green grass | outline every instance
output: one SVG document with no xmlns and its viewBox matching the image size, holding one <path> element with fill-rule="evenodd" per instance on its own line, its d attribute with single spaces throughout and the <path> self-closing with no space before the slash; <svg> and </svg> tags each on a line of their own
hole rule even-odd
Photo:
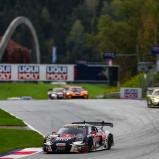
<svg viewBox="0 0 159 159">
<path fill-rule="evenodd" d="M 24 130 L 12 129 L 8 129 L 0 128 L 0 153 L 3 153 L 20 148 L 33 147 L 38 147 L 42 145 L 43 138 L 41 135 L 34 131 L 30 130 Z M 22 120 L 18 119 L 6 112 L 1 109 L 0 110 L 0 126 L 26 126 Z"/>
<path fill-rule="evenodd" d="M 24 122 L 22 120 L 18 119 L 6 112 L 1 109 L 0 110 L 0 126 L 25 126 Z"/>
<path fill-rule="evenodd" d="M 43 137 L 36 132 L 29 130 L 24 130 L 4 129 L 0 129 L 0 154 L 3 153 L 20 148 L 37 147 L 42 147 Z"/>
<path fill-rule="evenodd" d="M 41 83 L 37 84 L 33 83 L 0 83 L 0 99 L 5 99 L 9 97 L 26 96 L 31 96 L 36 99 L 47 99 L 47 92 L 50 87 L 52 88 L 52 85 L 50 84 L 45 84 Z"/>
</svg>

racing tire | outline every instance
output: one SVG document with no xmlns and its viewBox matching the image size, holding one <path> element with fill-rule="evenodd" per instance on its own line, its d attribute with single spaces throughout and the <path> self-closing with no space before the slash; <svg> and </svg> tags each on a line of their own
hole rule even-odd
<svg viewBox="0 0 159 159">
<path fill-rule="evenodd" d="M 88 138 L 88 140 L 86 142 L 87 147 L 84 152 L 84 153 L 88 153 L 92 150 L 93 144 L 93 139 L 92 138 Z"/>
<path fill-rule="evenodd" d="M 49 153 L 45 147 L 43 147 L 43 152 L 47 154 Z"/>
<path fill-rule="evenodd" d="M 72 99 L 72 96 L 66 96 L 65 99 Z"/>
<path fill-rule="evenodd" d="M 49 99 L 51 99 L 51 95 L 49 93 L 48 98 Z"/>
<path fill-rule="evenodd" d="M 107 150 L 110 150 L 112 146 L 114 141 L 113 140 L 113 135 L 111 133 L 108 137 L 108 139 L 107 143 L 108 141 L 107 146 Z"/>
<path fill-rule="evenodd" d="M 148 108 L 152 108 L 152 102 L 149 100 L 147 100 L 147 106 Z"/>
<path fill-rule="evenodd" d="M 87 96 L 83 96 L 83 99 L 88 99 L 88 94 Z"/>
</svg>

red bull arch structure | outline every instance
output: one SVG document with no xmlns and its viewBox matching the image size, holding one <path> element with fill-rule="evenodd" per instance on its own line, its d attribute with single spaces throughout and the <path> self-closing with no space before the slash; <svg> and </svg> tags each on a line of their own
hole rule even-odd
<svg viewBox="0 0 159 159">
<path fill-rule="evenodd" d="M 33 54 L 35 52 L 36 55 L 33 55 L 36 57 L 36 61 L 34 61 L 38 64 L 40 64 L 40 51 L 38 39 L 36 32 L 31 22 L 28 18 L 24 17 L 20 16 L 22 17 L 18 17 L 13 20 L 10 24 L 5 33 L 3 36 L 3 37 L 0 43 L 0 62 L 7 46 L 9 41 L 14 33 L 17 27 L 22 24 L 26 25 L 29 29 L 32 35 L 33 39 L 33 51 L 34 49 Z"/>
</svg>

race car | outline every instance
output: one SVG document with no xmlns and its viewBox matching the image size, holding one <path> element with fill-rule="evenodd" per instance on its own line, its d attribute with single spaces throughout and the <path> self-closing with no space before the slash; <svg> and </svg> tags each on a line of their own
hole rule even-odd
<svg viewBox="0 0 159 159">
<path fill-rule="evenodd" d="M 152 94 L 147 95 L 147 106 L 150 108 L 155 107 L 159 107 L 159 88 L 154 88 L 152 92 Z"/>
<path fill-rule="evenodd" d="M 70 124 L 65 125 L 64 127 L 59 129 L 56 133 L 54 132 L 44 138 L 43 146 L 43 150 L 45 153 L 68 152 L 72 152 L 76 153 L 103 150 L 105 149 L 110 150 L 113 145 L 114 145 L 114 140 L 113 135 L 109 130 L 105 131 L 102 127 L 107 126 L 113 127 L 113 123 L 103 122 L 105 121 L 99 122 L 88 122 L 84 121 L 82 122 L 74 122 Z"/>
<path fill-rule="evenodd" d="M 65 87 L 65 97 L 66 99 L 77 98 L 82 98 L 87 99 L 88 97 L 88 91 L 83 88 L 79 86 L 68 86 L 70 87 Z"/>
<path fill-rule="evenodd" d="M 65 93 L 65 89 L 63 88 L 52 88 L 54 89 L 49 89 L 48 92 L 48 98 L 51 99 L 64 99 L 65 95 L 64 91 Z"/>
</svg>

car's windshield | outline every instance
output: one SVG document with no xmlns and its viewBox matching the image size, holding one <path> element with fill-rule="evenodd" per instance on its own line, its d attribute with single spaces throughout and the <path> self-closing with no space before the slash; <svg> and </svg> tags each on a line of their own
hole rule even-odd
<svg viewBox="0 0 159 159">
<path fill-rule="evenodd" d="M 70 90 L 74 92 L 81 92 L 82 90 L 82 88 L 78 87 L 80 88 L 71 88 Z"/>
<path fill-rule="evenodd" d="M 53 92 L 63 92 L 65 90 L 62 88 L 55 88 L 54 87 Z"/>
<path fill-rule="evenodd" d="M 69 134 L 77 136 L 77 135 L 81 135 L 85 136 L 86 134 L 86 127 L 78 127 L 80 126 L 76 127 L 75 127 L 70 126 L 66 127 L 59 129 L 60 130 L 56 133 L 60 135 L 67 134 Z"/>
<path fill-rule="evenodd" d="M 159 91 L 154 91 L 153 94 L 154 95 L 158 96 L 159 95 Z"/>
<path fill-rule="evenodd" d="M 149 90 L 151 89 L 147 90 L 147 95 L 151 95 L 153 93 L 153 89 Z"/>
</svg>

